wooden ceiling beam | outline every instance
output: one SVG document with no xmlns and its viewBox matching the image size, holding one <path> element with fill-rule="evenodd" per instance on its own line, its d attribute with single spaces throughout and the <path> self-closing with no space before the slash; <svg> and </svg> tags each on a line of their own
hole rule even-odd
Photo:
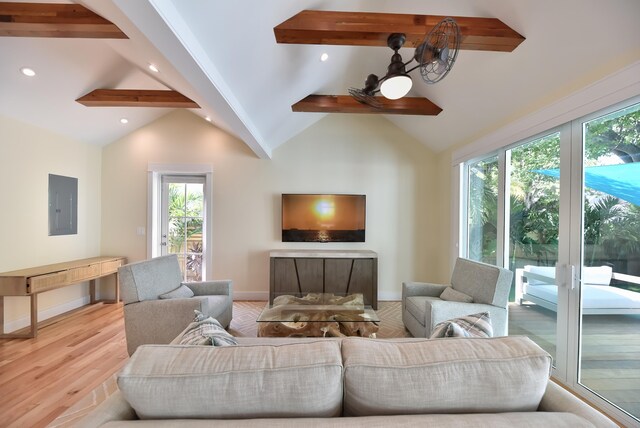
<svg viewBox="0 0 640 428">
<path fill-rule="evenodd" d="M 406 97 L 396 100 L 389 100 L 383 97 L 375 97 L 382 104 L 382 108 L 377 108 L 366 105 L 359 102 L 349 95 L 310 95 L 291 106 L 293 112 L 348 113 L 385 114 L 420 115 L 436 116 L 443 110 L 428 99 L 420 97 Z"/>
<path fill-rule="evenodd" d="M 177 108 L 201 108 L 198 104 L 187 97 L 176 91 L 170 90 L 144 90 L 122 89 L 97 89 L 76 100 L 79 103 L 88 107 L 154 107 Z"/>
<path fill-rule="evenodd" d="M 347 12 L 304 10 L 274 28 L 277 43 L 298 44 L 344 45 L 363 46 L 387 46 L 387 38 L 392 33 L 404 33 L 406 37 L 405 47 L 417 47 L 432 28 L 446 16 L 355 12 Z M 490 51 L 512 51 L 526 39 L 497 18 L 461 17 L 453 16 L 461 30 L 461 44 L 460 49 Z"/>
<path fill-rule="evenodd" d="M 0 2 L 0 36 L 11 37 L 39 37 L 62 38 L 95 38 L 118 39 L 128 39 L 127 35 L 120 30 L 116 25 L 100 16 L 83 6 L 75 4 L 31 3 Z"/>
</svg>

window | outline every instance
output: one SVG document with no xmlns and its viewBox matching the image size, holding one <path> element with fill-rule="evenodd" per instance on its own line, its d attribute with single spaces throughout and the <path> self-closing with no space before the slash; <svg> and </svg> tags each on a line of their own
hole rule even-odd
<svg viewBox="0 0 640 428">
<path fill-rule="evenodd" d="M 640 99 L 636 98 L 583 117 L 498 150 L 486 157 L 464 163 L 467 178 L 460 206 L 466 209 L 461 219 L 462 233 L 459 247 L 462 256 L 506 267 L 514 272 L 509 311 L 509 334 L 527 335 L 554 357 L 554 377 L 625 422 L 636 425 L 640 419 L 640 389 L 637 385 L 637 369 L 640 365 L 640 355 L 634 347 L 640 339 Z"/>
</svg>

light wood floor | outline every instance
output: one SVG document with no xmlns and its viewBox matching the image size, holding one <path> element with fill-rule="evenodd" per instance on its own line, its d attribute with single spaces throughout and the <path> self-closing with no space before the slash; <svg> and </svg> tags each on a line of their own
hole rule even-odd
<svg viewBox="0 0 640 428">
<path fill-rule="evenodd" d="M 47 322 L 40 328 L 38 338 L 31 339 L 0 340 L 0 427 L 44 427 L 53 422 L 54 427 L 73 426 L 73 407 L 94 396 L 93 401 L 101 400 L 115 389 L 114 375 L 127 361 L 122 305 L 100 304 L 82 308 Z M 622 404 L 623 408 L 635 412 L 640 401 L 640 336 L 638 332 L 638 318 L 598 318 L 585 323 L 583 382 L 606 397 Z M 510 325 L 511 334 L 527 334 L 551 353 L 555 353 L 555 323 L 552 315 L 539 308 L 511 308 Z M 230 329 L 235 336 L 255 336 L 255 319 L 265 302 L 234 302 L 234 317 Z M 381 321 L 380 337 L 395 337 L 408 335 L 401 323 L 399 302 L 382 302 L 378 311 Z"/>
<path fill-rule="evenodd" d="M 0 427 L 45 427 L 82 397 L 87 395 L 123 366 L 127 359 L 122 304 L 106 304 L 101 303 L 81 308 L 41 324 L 37 339 L 0 339 Z"/>
</svg>

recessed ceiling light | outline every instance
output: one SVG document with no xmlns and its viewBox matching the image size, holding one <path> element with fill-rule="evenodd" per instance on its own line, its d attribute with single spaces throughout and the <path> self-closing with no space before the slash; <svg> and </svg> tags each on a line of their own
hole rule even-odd
<svg viewBox="0 0 640 428">
<path fill-rule="evenodd" d="M 320 57 L 320 60 L 323 62 L 327 61 L 329 57 L 329 55 L 325 52 L 326 53 L 322 53 Z"/>
<path fill-rule="evenodd" d="M 159 71 L 159 69 L 153 64 L 149 64 L 148 67 L 150 70 L 156 73 L 160 72 Z"/>
<path fill-rule="evenodd" d="M 129 122 L 127 118 L 121 118 L 120 121 L 120 123 L 125 124 L 127 124 Z"/>
<path fill-rule="evenodd" d="M 33 69 L 26 67 L 24 67 L 20 69 L 21 73 L 25 75 L 25 76 L 32 77 L 36 75 L 35 71 Z"/>
<path fill-rule="evenodd" d="M 206 116 L 205 119 L 206 121 L 211 122 L 211 118 L 208 116 Z"/>
</svg>

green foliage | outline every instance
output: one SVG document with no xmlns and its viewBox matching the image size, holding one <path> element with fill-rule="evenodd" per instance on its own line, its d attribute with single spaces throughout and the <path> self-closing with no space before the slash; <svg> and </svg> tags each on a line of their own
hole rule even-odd
<svg viewBox="0 0 640 428">
<path fill-rule="evenodd" d="M 509 233 L 511 265 L 512 270 L 525 264 L 553 265 L 557 259 L 559 223 L 559 180 L 536 172 L 543 169 L 558 169 L 560 165 L 560 135 L 555 133 L 510 150 L 510 229 Z M 586 188 L 584 207 L 584 264 L 590 266 L 608 264 L 614 266 L 614 271 L 640 276 L 640 272 L 633 272 L 627 262 L 640 259 L 640 207 L 612 196 Z M 496 264 L 497 227 L 498 175 L 497 157 L 470 164 L 468 213 L 470 258 Z M 585 136 L 585 165 L 597 165 L 604 159 L 616 156 L 624 162 L 640 162 L 640 110 L 637 105 L 589 122 L 584 126 Z"/>
<path fill-rule="evenodd" d="M 195 192 L 185 191 L 185 184 L 171 183 L 169 186 L 169 204 L 168 208 L 169 220 L 169 251 L 173 253 L 180 253 L 189 238 L 194 235 L 201 234 L 202 230 L 203 196 L 202 192 Z"/>
</svg>

